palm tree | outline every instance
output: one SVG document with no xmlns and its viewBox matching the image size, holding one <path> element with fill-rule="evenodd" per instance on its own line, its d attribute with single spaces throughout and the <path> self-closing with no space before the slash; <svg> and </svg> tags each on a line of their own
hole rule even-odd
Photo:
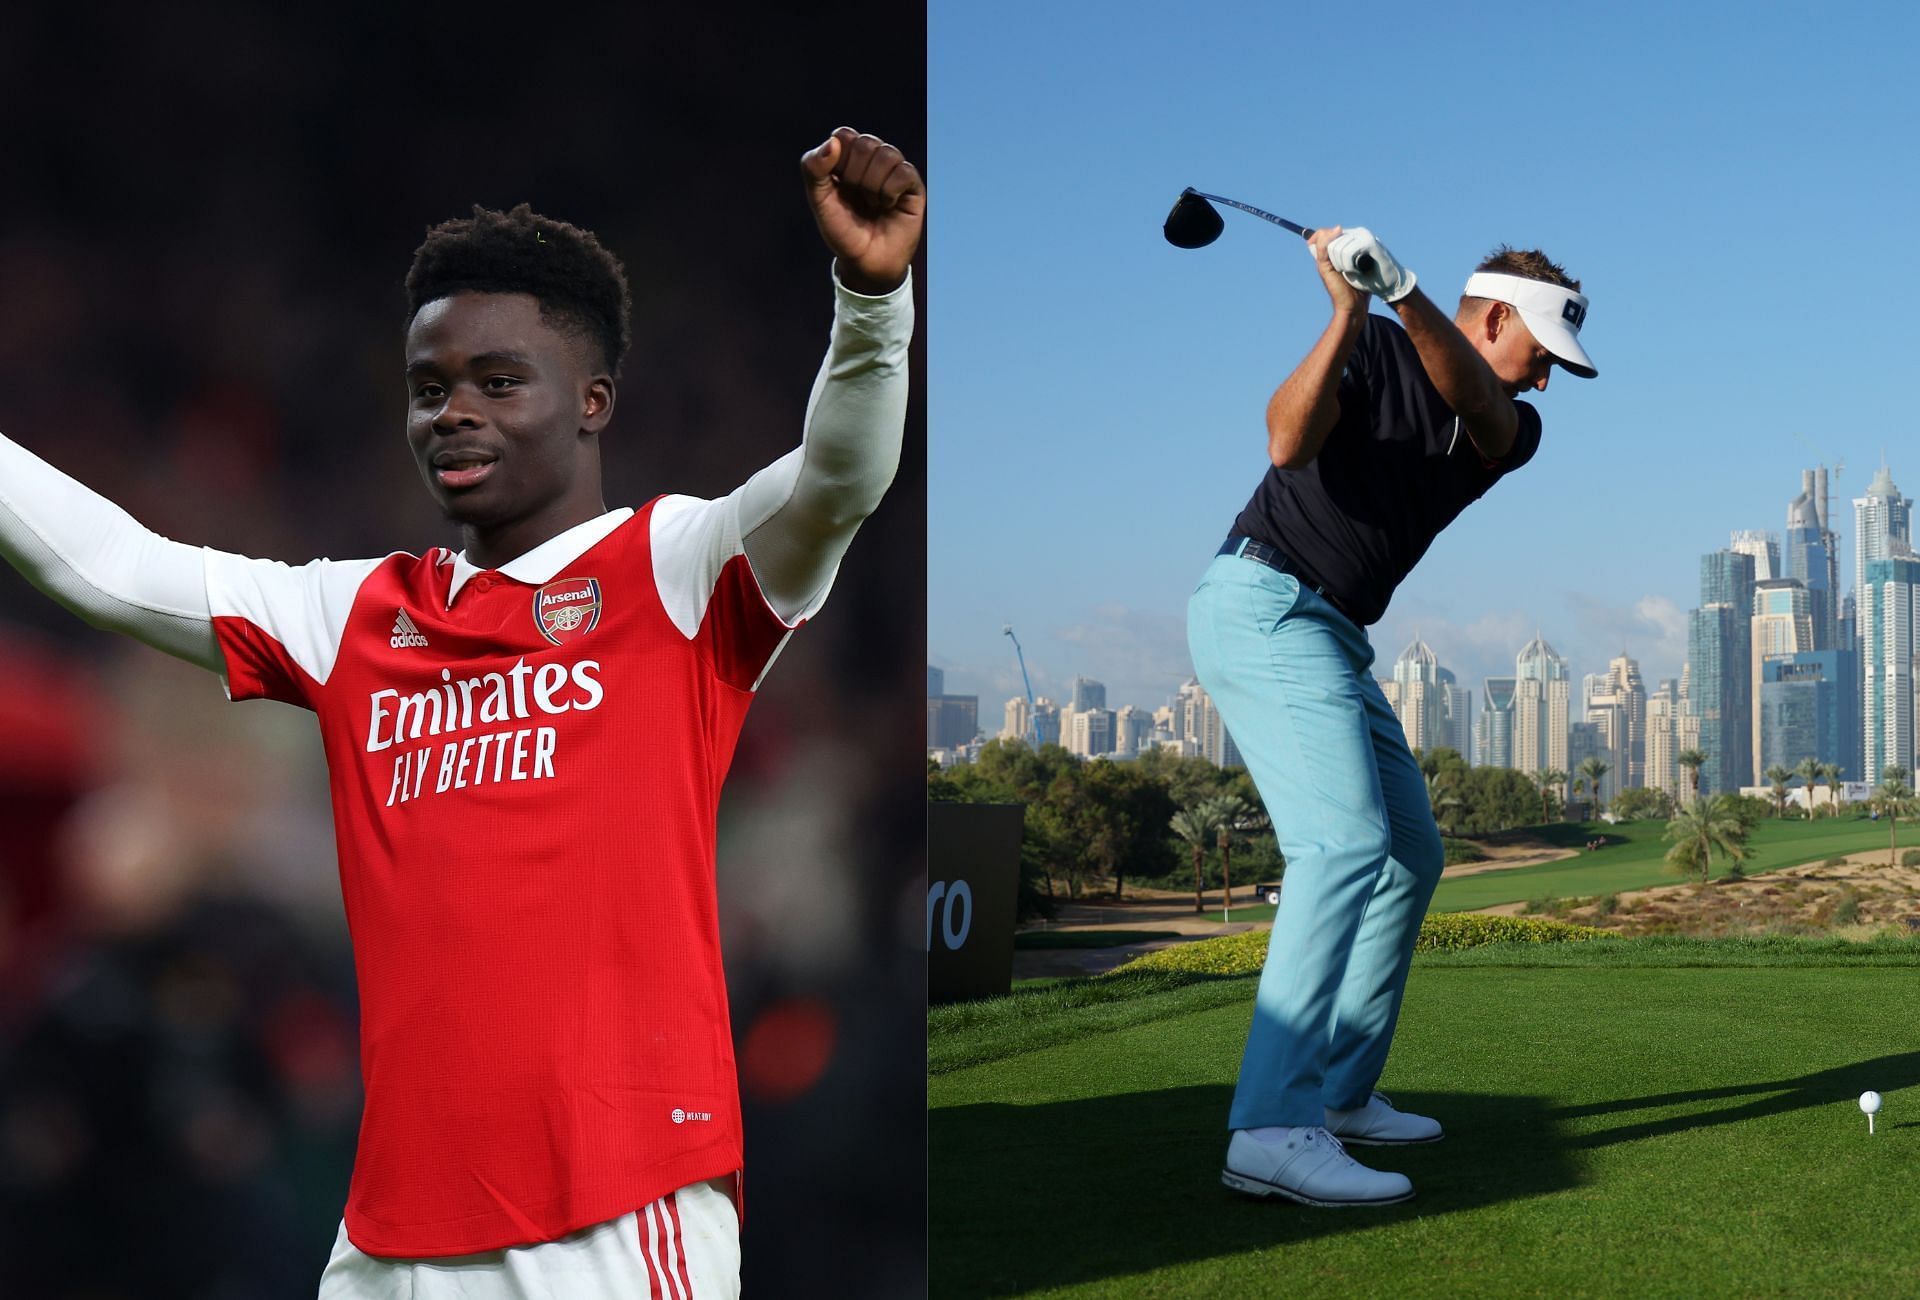
<svg viewBox="0 0 1920 1300">
<path fill-rule="evenodd" d="M 1591 755 L 1583 759 L 1579 767 L 1580 773 L 1588 778 L 1588 788 L 1593 797 L 1593 812 L 1596 820 L 1604 810 L 1601 799 L 1601 780 L 1611 769 L 1610 764 L 1597 756 Z"/>
<path fill-rule="evenodd" d="M 1552 820 L 1554 816 L 1553 810 L 1554 804 L 1553 791 L 1567 780 L 1567 773 L 1557 768 L 1548 768 L 1537 774 L 1535 779 L 1540 788 L 1543 800 L 1543 822 Z"/>
<path fill-rule="evenodd" d="M 1232 836 L 1238 830 L 1247 828 L 1252 820 L 1255 809 L 1244 797 L 1234 794 L 1223 794 L 1207 801 L 1201 807 L 1214 819 L 1216 840 L 1222 856 L 1223 876 L 1223 923 L 1230 918 L 1231 892 L 1230 859 Z"/>
<path fill-rule="evenodd" d="M 1733 810 L 1731 796 L 1719 795 L 1680 811 L 1670 821 L 1664 838 L 1674 845 L 1665 856 L 1666 862 L 1685 875 L 1697 868 L 1701 871 L 1703 884 L 1709 880 L 1712 855 L 1716 849 L 1731 862 L 1741 861 L 1747 856 L 1744 844 L 1748 829 Z"/>
<path fill-rule="evenodd" d="M 1823 773 L 1823 765 L 1815 758 L 1810 756 L 1803 759 L 1794 770 L 1802 780 L 1807 792 L 1807 818 L 1812 819 L 1815 814 L 1815 803 L 1814 796 L 1816 784 Z"/>
<path fill-rule="evenodd" d="M 1766 769 L 1763 775 L 1771 784 L 1776 802 L 1776 818 L 1783 817 L 1787 793 L 1787 782 L 1795 775 L 1795 771 L 1776 763 Z"/>
<path fill-rule="evenodd" d="M 1463 800 L 1454 792 L 1450 783 L 1443 782 L 1437 773 L 1430 773 L 1424 776 L 1430 804 L 1437 826 L 1443 831 L 1451 833 L 1451 815 L 1463 805 Z"/>
<path fill-rule="evenodd" d="M 1675 761 L 1681 767 L 1687 770 L 1691 781 L 1692 802 L 1697 804 L 1699 796 L 1699 770 L 1707 760 L 1707 754 L 1697 749 L 1689 748 L 1678 754 Z"/>
<path fill-rule="evenodd" d="M 1170 823 L 1171 828 L 1178 837 L 1192 847 L 1195 877 L 1195 911 L 1200 914 L 1204 909 L 1203 900 L 1202 863 L 1205 851 L 1218 831 L 1210 801 L 1204 801 L 1176 812 Z"/>
<path fill-rule="evenodd" d="M 1905 784 L 1910 774 L 1907 768 L 1899 765 L 1887 765 L 1881 769 L 1882 783 L 1874 792 L 1873 803 L 1890 822 L 1890 866 L 1897 866 L 1897 824 L 1899 817 L 1920 815 L 1920 799 L 1916 799 L 1915 792 Z"/>
<path fill-rule="evenodd" d="M 1828 797 L 1827 801 L 1830 813 L 1834 815 L 1838 815 L 1838 788 L 1843 775 L 1843 768 L 1838 764 L 1822 764 L 1820 774 L 1828 786 Z"/>
</svg>

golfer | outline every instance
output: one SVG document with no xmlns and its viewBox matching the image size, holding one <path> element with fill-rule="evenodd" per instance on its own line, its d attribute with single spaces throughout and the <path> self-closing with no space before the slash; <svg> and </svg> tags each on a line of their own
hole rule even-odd
<svg viewBox="0 0 1920 1300">
<path fill-rule="evenodd" d="M 1546 388 L 1554 364 L 1585 378 L 1597 373 L 1578 337 L 1589 303 L 1559 266 L 1537 251 L 1498 250 L 1472 274 L 1451 322 L 1416 286 L 1416 280 L 1368 230 L 1317 231 L 1308 242 L 1332 306 L 1331 320 L 1310 352 L 1276 390 L 1266 410 L 1270 467 L 1189 602 L 1189 640 L 1197 676 L 1220 710 L 1269 812 L 1288 868 L 1229 1120 L 1231 1135 L 1222 1181 L 1239 1191 L 1326 1206 L 1391 1204 L 1413 1195 L 1405 1175 L 1369 1169 L 1348 1156 L 1342 1144 L 1405 1145 L 1439 1140 L 1439 1122 L 1396 1110 L 1374 1089 L 1388 1054 L 1417 933 L 1444 862 L 1422 775 L 1370 669 L 1375 657 L 1365 633 L 1436 536 L 1468 505 L 1532 457 L 1542 437 L 1539 414 L 1517 395 Z M 1372 295 L 1393 306 L 1398 322 L 1368 312 Z"/>
</svg>

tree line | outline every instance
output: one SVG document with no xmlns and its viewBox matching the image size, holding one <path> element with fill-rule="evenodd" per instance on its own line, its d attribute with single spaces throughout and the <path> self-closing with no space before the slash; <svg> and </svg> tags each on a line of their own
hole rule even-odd
<svg viewBox="0 0 1920 1300">
<path fill-rule="evenodd" d="M 1153 749 L 1128 762 L 1079 758 L 1057 744 L 1043 744 L 1037 752 L 1019 740 L 992 740 L 974 761 L 943 769 L 929 760 L 928 798 L 937 801 L 1023 804 L 1027 810 L 1021 851 L 1020 917 L 1050 916 L 1055 898 L 1076 898 L 1104 886 L 1121 898 L 1127 880 L 1183 889 L 1189 872 L 1198 912 L 1204 891 L 1279 879 L 1285 866 L 1251 778 L 1243 767 L 1221 768 L 1206 760 Z M 1584 760 L 1573 775 L 1554 769 L 1530 776 L 1513 769 L 1469 766 L 1456 750 L 1442 747 L 1416 754 L 1436 821 L 1444 835 L 1470 838 L 1561 819 L 1569 812 L 1605 811 L 1598 796 L 1609 765 L 1597 758 Z M 1628 789 L 1614 798 L 1612 811 L 1621 820 L 1668 820 L 1669 864 L 1707 880 L 1716 855 L 1738 867 L 1748 829 L 1759 816 L 1784 814 L 1784 780 L 1792 775 L 1838 783 L 1838 772 L 1809 760 L 1791 773 L 1771 768 L 1775 804 L 1739 795 L 1694 796 L 1680 809 L 1664 790 Z M 1890 823 L 1890 850 L 1897 841 L 1898 820 L 1920 817 L 1920 801 L 1907 785 L 1908 769 L 1889 766 L 1868 805 Z M 1689 750 L 1678 759 L 1694 776 L 1704 756 Z"/>
</svg>

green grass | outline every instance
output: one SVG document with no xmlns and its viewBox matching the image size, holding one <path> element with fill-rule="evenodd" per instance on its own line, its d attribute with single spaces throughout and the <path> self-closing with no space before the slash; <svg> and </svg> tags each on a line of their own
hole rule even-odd
<svg viewBox="0 0 1920 1300">
<path fill-rule="evenodd" d="M 1162 939 L 1176 939 L 1182 936 L 1179 931 L 1167 930 L 1033 930 L 1016 933 L 1013 944 L 1017 950 L 1094 949 L 1107 948 Z"/>
<path fill-rule="evenodd" d="M 1363 1160 L 1409 1174 L 1419 1195 L 1399 1208 L 1330 1211 L 1238 1198 L 1217 1184 L 1227 1111 L 1256 981 L 1161 974 L 1070 981 L 1033 995 L 946 1009 L 929 1024 L 938 1067 L 930 1081 L 932 1296 L 1569 1295 L 1882 1295 L 1920 1291 L 1920 1217 L 1910 1178 L 1920 1151 L 1920 1056 L 1911 1033 L 1920 943 L 1667 940 L 1493 946 L 1417 958 L 1385 1086 L 1402 1106 L 1443 1119 L 1447 1141 L 1405 1151 L 1358 1149 Z M 1872 1139 L 1854 1099 L 1870 1086 L 1887 1098 Z M 1010 1028 L 1026 1040 L 1008 1051 Z"/>
<path fill-rule="evenodd" d="M 1558 862 L 1487 872 L 1441 881 L 1429 910 L 1463 911 L 1545 897 L 1582 897 L 1680 883 L 1682 878 L 1665 867 L 1665 822 L 1645 821 L 1609 826 L 1602 823 L 1570 823 L 1529 828 L 1543 839 L 1573 849 L 1602 834 L 1624 842 Z M 1742 866 L 1749 873 L 1821 861 L 1830 856 L 1887 849 L 1890 838 L 1886 824 L 1842 817 L 1815 820 L 1765 819 L 1755 825 L 1748 842 L 1750 857 Z M 1714 877 L 1724 875 L 1725 862 L 1715 861 Z"/>
</svg>

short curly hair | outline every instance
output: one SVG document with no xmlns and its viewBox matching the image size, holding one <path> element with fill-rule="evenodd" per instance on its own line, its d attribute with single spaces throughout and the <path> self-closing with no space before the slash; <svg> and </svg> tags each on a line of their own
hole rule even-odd
<svg viewBox="0 0 1920 1300">
<path fill-rule="evenodd" d="M 430 228 L 415 254 L 405 280 L 409 321 L 424 304 L 461 292 L 526 293 L 538 299 L 543 319 L 559 328 L 591 340 L 600 351 L 602 364 L 616 379 L 631 341 L 629 284 L 620 261 L 591 232 L 535 213 L 523 202 L 505 213 L 475 205 L 472 217 L 451 219 Z"/>
</svg>

